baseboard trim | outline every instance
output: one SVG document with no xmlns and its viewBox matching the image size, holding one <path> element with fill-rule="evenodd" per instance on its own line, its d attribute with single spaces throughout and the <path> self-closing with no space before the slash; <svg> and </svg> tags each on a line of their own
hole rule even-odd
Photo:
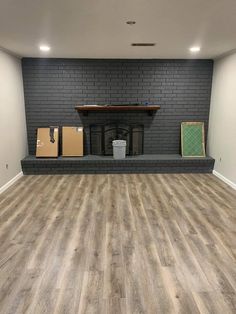
<svg viewBox="0 0 236 314">
<path fill-rule="evenodd" d="M 213 169 L 213 174 L 223 181 L 234 189 L 236 190 L 236 184 L 230 180 L 228 179 L 218 172 L 214 170 Z"/>
<path fill-rule="evenodd" d="M 0 194 L 4 192 L 6 190 L 18 180 L 23 176 L 23 172 L 22 171 L 19 173 L 4 185 L 1 187 L 0 188 Z"/>
</svg>

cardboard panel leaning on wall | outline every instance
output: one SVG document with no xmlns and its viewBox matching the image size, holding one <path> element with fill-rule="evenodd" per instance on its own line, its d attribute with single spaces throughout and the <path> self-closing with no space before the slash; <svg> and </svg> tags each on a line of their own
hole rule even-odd
<svg viewBox="0 0 236 314">
<path fill-rule="evenodd" d="M 38 128 L 37 133 L 36 157 L 58 157 L 58 152 L 59 132 L 59 128 L 57 127 L 50 127 L 48 128 Z"/>
<path fill-rule="evenodd" d="M 62 130 L 62 155 L 65 156 L 72 156 L 70 157 L 77 156 L 83 156 L 83 127 L 63 127 Z"/>
<path fill-rule="evenodd" d="M 22 75 L 21 60 L 0 49 L 0 144 L 1 142 L 0 151 L 0 190 L 11 180 L 21 172 L 21 167 L 20 160 L 27 155 L 27 138 L 26 131 L 25 112 Z"/>
</svg>

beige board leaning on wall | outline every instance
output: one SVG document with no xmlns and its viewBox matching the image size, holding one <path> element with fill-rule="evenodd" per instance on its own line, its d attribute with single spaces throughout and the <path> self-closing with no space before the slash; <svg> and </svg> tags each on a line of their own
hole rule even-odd
<svg viewBox="0 0 236 314">
<path fill-rule="evenodd" d="M 83 156 L 83 127 L 63 127 L 62 130 L 62 155 L 65 157 L 79 156 Z"/>
<path fill-rule="evenodd" d="M 47 128 L 38 128 L 37 133 L 37 142 L 36 153 L 36 157 L 58 157 L 58 150 L 59 132 L 59 128 L 57 127 L 49 127 Z"/>
</svg>

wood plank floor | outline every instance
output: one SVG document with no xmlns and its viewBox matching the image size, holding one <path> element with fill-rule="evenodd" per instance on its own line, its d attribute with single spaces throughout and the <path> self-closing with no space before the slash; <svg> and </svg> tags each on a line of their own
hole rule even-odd
<svg viewBox="0 0 236 314">
<path fill-rule="evenodd" d="M 56 176 L 25 176 L 7 191 L 0 195 L 0 313 L 6 314 L 25 313 L 100 313 L 104 314 L 127 313 L 194 313 L 236 313 L 236 192 L 212 175 L 206 174 L 133 174 L 131 175 L 78 175 Z"/>
</svg>

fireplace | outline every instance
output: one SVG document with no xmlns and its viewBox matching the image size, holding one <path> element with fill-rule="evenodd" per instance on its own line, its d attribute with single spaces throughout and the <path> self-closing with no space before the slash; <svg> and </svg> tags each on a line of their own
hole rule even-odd
<svg viewBox="0 0 236 314">
<path fill-rule="evenodd" d="M 143 154 L 143 147 L 144 129 L 143 125 L 134 125 L 118 124 L 110 123 L 112 124 L 98 125 L 96 124 L 90 125 L 90 153 L 93 155 L 104 155 L 108 156 L 113 154 L 112 141 L 117 139 L 122 140 L 126 140 L 127 145 L 126 148 L 126 155 L 139 155 Z"/>
</svg>

